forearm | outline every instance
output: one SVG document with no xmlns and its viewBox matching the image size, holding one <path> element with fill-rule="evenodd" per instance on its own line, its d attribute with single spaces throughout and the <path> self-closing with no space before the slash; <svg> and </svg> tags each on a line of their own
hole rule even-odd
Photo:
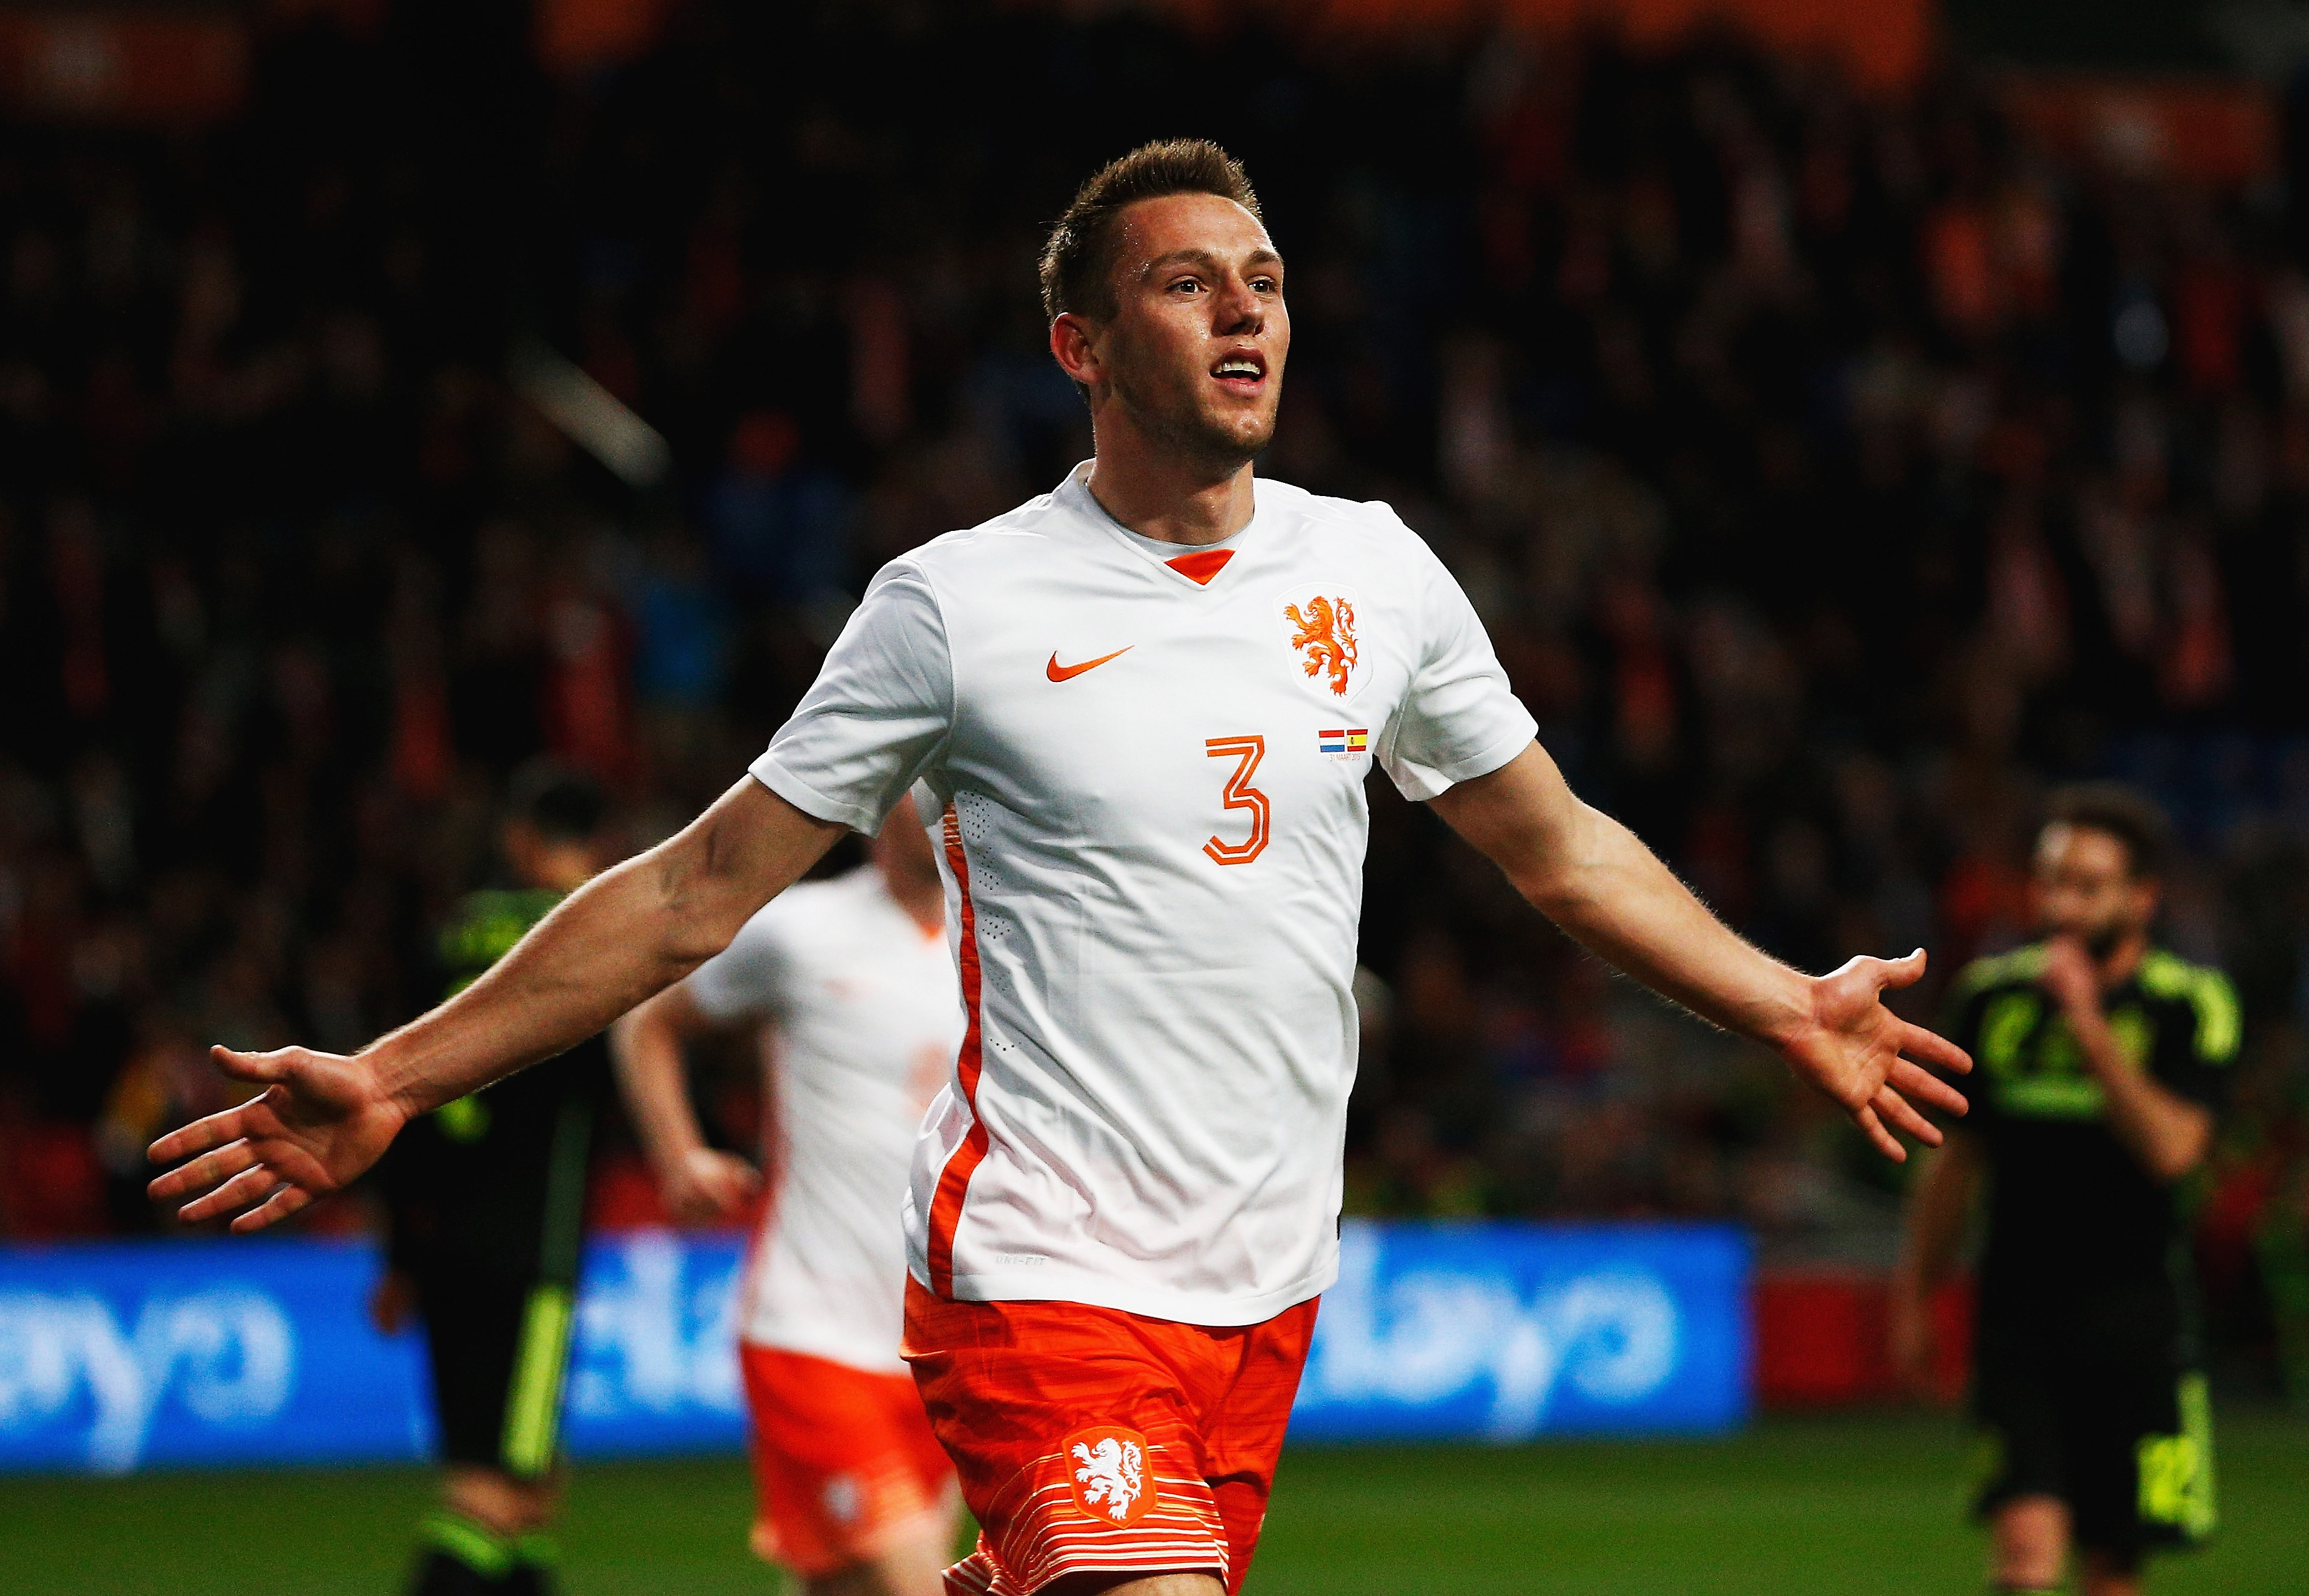
<svg viewBox="0 0 2309 1596">
<path fill-rule="evenodd" d="M 1584 804 L 1565 831 L 1561 850 L 1534 858 L 1510 876 L 1530 902 L 1585 946 L 1630 976 L 1725 1029 L 1777 1044 L 1812 1019 L 1806 978 L 1749 945 L 1725 925 L 1624 825 Z"/>
<path fill-rule="evenodd" d="M 2103 1015 L 2094 1010 L 2070 1015 L 2071 1027 L 2102 1091 L 2107 1126 L 2114 1136 L 2156 1181 L 2169 1183 L 2184 1178 L 2201 1162 L 2210 1144 L 2211 1117 L 2204 1109 L 2168 1091 L 2127 1058 Z"/>
<path fill-rule="evenodd" d="M 1769 1045 L 1804 1079 L 1838 1102 L 1881 1152 L 1897 1161 L 1907 1155 L 1892 1127 L 1932 1146 L 1942 1133 L 1918 1111 L 1919 1103 L 1960 1115 L 1964 1098 L 1924 1066 L 1968 1071 L 1970 1059 L 1941 1039 L 1896 1016 L 1881 1000 L 1885 988 L 1910 985 L 1924 972 L 1922 950 L 1895 962 L 1857 956 L 1827 976 L 1810 977 L 1761 953 L 1723 924 L 1625 827 L 1578 799 L 1535 742 L 1491 773 L 1462 781 L 1431 801 L 1458 834 L 1499 866 L 1526 899 L 1578 940 L 1623 971 L 1708 1020 Z"/>
<path fill-rule="evenodd" d="M 596 877 L 555 909 L 485 974 L 450 1000 L 363 1051 L 379 1089 L 409 1114 L 419 1114 L 572 1048 L 722 950 L 753 912 L 815 863 L 843 828 L 813 819 L 748 778 L 677 836 Z"/>
<path fill-rule="evenodd" d="M 611 1031 L 611 1053 L 621 1094 L 648 1160 L 660 1175 L 706 1143 L 688 1091 L 682 1031 L 672 1010 L 681 1005 L 685 988 L 676 986 L 658 995 L 617 1022 Z"/>
<path fill-rule="evenodd" d="M 385 1091 L 416 1115 L 573 1048 L 707 956 L 686 946 L 668 902 L 653 879 L 648 855 L 614 867 L 571 895 L 480 979 L 429 1013 L 376 1042 L 366 1051 Z"/>
</svg>

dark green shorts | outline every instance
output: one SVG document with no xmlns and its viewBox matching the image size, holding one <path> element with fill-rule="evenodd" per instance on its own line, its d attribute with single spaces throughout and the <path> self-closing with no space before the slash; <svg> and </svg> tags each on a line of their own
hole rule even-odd
<svg viewBox="0 0 2309 1596">
<path fill-rule="evenodd" d="M 2189 1364 L 2155 1313 L 2068 1315 L 1985 1312 L 1976 1342 L 1973 1412 L 1981 1437 L 1976 1509 L 1984 1518 L 2014 1497 L 2045 1494 L 2069 1505 L 2076 1543 L 2132 1564 L 2152 1548 L 2194 1545 L 2210 1535 L 2217 1519 L 2210 1407 L 2204 1374 Z"/>
</svg>

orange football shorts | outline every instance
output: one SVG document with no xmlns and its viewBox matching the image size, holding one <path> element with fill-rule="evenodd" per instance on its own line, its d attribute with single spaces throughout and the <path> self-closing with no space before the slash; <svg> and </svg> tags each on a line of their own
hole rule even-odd
<svg viewBox="0 0 2309 1596">
<path fill-rule="evenodd" d="M 874 1373 L 806 1354 L 741 1342 L 741 1363 L 751 1410 L 751 1451 L 757 1492 L 757 1514 L 751 1539 L 754 1552 L 810 1579 L 826 1576 L 870 1559 L 914 1534 L 951 1535 L 954 1520 L 954 1471 L 925 1418 L 914 1382 L 904 1374 Z"/>
<path fill-rule="evenodd" d="M 964 1497 L 982 1525 L 977 1552 L 947 1572 L 948 1596 L 1025 1596 L 1066 1574 L 1208 1571 L 1239 1592 L 1257 1542 L 1318 1308 L 1313 1298 L 1258 1325 L 1205 1328 L 1065 1302 L 949 1302 L 909 1281 L 904 1354 L 912 1367 L 932 1428 L 958 1468 Z"/>
</svg>

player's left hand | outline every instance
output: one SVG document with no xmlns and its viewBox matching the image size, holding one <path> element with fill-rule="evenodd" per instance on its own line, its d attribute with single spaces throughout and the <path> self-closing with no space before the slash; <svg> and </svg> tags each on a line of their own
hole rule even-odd
<svg viewBox="0 0 2309 1596">
<path fill-rule="evenodd" d="M 407 1119 L 407 1111 L 383 1089 L 367 1061 L 292 1046 L 266 1053 L 242 1053 L 217 1046 L 211 1055 L 226 1075 L 264 1085 L 261 1094 L 238 1106 L 195 1121 L 151 1143 L 147 1156 L 157 1164 L 187 1160 L 150 1182 L 147 1192 L 156 1201 L 170 1201 L 212 1187 L 178 1210 L 178 1218 L 192 1223 L 235 1212 L 230 1229 L 238 1235 L 260 1230 L 344 1186 L 376 1161 Z"/>
<path fill-rule="evenodd" d="M 1919 1102 L 1961 1116 L 1969 1107 L 1962 1093 L 1923 1067 L 1925 1063 L 1962 1074 L 1971 1070 L 1969 1055 L 1941 1037 L 1893 1014 L 1881 1000 L 1884 989 L 1911 986 L 1925 971 L 1926 955 L 1921 948 L 1903 959 L 1890 961 L 1863 955 L 1810 982 L 1812 1011 L 1811 1021 L 1778 1046 L 1795 1073 L 1836 1100 L 1883 1154 L 1898 1163 L 1907 1157 L 1894 1128 L 1931 1147 L 1941 1144 L 1943 1134 L 1914 1106 Z"/>
</svg>

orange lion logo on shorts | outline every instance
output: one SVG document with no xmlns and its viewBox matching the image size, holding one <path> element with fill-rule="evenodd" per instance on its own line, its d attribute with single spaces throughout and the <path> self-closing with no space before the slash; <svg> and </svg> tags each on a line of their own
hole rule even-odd
<svg viewBox="0 0 2309 1596">
<path fill-rule="evenodd" d="M 1154 1504 L 1155 1491 L 1147 1470 L 1146 1444 L 1139 1433 L 1120 1428 L 1099 1427 L 1076 1432 L 1062 1444 L 1062 1461 L 1067 1466 L 1075 1505 L 1085 1514 L 1120 1529 L 1137 1524 Z"/>
<path fill-rule="evenodd" d="M 1304 671 L 1310 679 L 1327 676 L 1332 693 L 1345 696 L 1359 654 L 1354 631 L 1355 612 L 1349 601 L 1317 596 L 1310 600 L 1303 612 L 1298 604 L 1286 605 L 1285 617 L 1295 629 L 1289 646 L 1304 654 Z"/>
</svg>

